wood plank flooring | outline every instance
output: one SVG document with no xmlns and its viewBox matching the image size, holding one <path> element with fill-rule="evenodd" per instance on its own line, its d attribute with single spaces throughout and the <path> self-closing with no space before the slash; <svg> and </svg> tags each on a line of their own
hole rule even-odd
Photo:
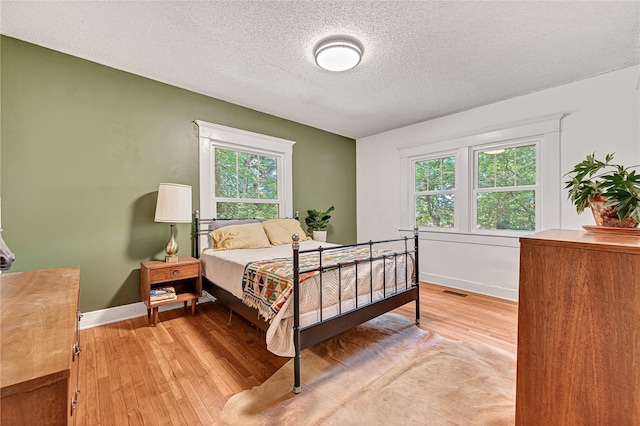
<svg viewBox="0 0 640 426">
<path fill-rule="evenodd" d="M 226 401 L 234 394 L 262 383 L 290 359 L 272 355 L 266 348 L 263 333 L 233 314 L 229 327 L 229 311 L 215 302 L 199 305 L 195 317 L 180 309 L 160 313 L 157 327 L 149 327 L 146 316 L 81 331 L 82 354 L 80 358 L 80 394 L 77 425 L 209 425 L 214 424 Z M 465 297 L 444 293 L 445 287 L 421 283 L 421 328 L 434 331 L 445 337 L 492 345 L 515 354 L 517 337 L 517 303 L 452 289 L 448 290 L 469 295 Z M 415 317 L 415 304 L 411 303 L 395 311 L 412 319 Z"/>
<path fill-rule="evenodd" d="M 448 338 L 486 344 L 505 350 L 515 355 L 517 340 L 517 303 L 496 298 L 431 284 L 421 283 L 420 292 L 421 329 L 434 331 L 442 336 Z M 409 303 L 395 311 L 413 319 L 415 315 L 415 304 Z M 467 295 L 466 297 L 445 293 L 445 290 L 460 294 Z"/>
</svg>

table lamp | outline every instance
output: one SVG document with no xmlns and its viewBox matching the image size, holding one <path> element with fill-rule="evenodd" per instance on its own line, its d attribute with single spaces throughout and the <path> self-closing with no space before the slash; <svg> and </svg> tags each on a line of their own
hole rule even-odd
<svg viewBox="0 0 640 426">
<path fill-rule="evenodd" d="M 174 236 L 174 227 L 175 223 L 190 223 L 192 220 L 192 197 L 191 186 L 171 183 L 160 183 L 159 186 L 157 202 L 154 221 L 159 222 L 170 223 L 171 231 L 170 238 L 165 248 L 167 255 L 165 258 L 165 262 L 176 263 L 179 259 L 177 253 L 179 248 Z"/>
</svg>

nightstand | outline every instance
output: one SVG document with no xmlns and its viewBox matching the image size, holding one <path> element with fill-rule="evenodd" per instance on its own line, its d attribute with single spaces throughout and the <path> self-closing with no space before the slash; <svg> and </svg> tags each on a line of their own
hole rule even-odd
<svg viewBox="0 0 640 426">
<path fill-rule="evenodd" d="M 185 312 L 187 308 L 187 302 L 191 300 L 191 309 L 192 315 L 195 315 L 195 310 L 198 297 L 202 296 L 201 260 L 190 257 L 181 257 L 177 263 L 169 263 L 162 261 L 147 261 L 141 263 L 140 272 L 140 296 L 147 308 L 148 319 L 153 316 L 152 322 L 154 326 L 157 324 L 158 308 L 163 305 L 178 303 L 183 301 Z M 167 286 L 175 287 L 177 299 L 157 301 L 155 302 L 150 301 L 150 289 Z"/>
</svg>

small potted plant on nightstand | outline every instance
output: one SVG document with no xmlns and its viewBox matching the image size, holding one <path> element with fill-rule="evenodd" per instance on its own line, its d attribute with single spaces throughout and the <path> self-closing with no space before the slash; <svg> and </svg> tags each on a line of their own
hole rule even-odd
<svg viewBox="0 0 640 426">
<path fill-rule="evenodd" d="M 305 220 L 307 227 L 307 231 L 312 234 L 313 240 L 322 242 L 326 242 L 326 237 L 327 233 L 326 229 L 329 223 L 329 219 L 332 217 L 328 214 L 334 211 L 334 206 L 330 206 L 326 211 L 311 209 L 306 211 L 308 215 Z"/>
<path fill-rule="evenodd" d="M 586 207 L 590 207 L 594 216 L 594 220 L 599 227 L 636 228 L 640 220 L 640 177 L 634 169 L 639 165 L 626 167 L 618 164 L 613 164 L 613 154 L 607 154 L 604 161 L 596 160 L 595 153 L 587 156 L 585 160 L 575 165 L 572 171 L 566 174 L 571 179 L 565 182 L 569 194 L 569 198 L 574 204 L 578 213 L 582 213 Z"/>
</svg>

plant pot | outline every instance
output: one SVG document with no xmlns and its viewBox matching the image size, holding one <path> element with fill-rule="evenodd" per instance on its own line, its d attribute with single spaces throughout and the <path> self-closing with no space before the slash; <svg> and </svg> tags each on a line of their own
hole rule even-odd
<svg viewBox="0 0 640 426">
<path fill-rule="evenodd" d="M 619 218 L 613 207 L 605 207 L 607 199 L 603 196 L 599 196 L 589 199 L 589 205 L 595 220 L 596 226 L 606 227 L 629 228 L 636 228 L 639 222 L 628 216 L 622 219 Z"/>
<path fill-rule="evenodd" d="M 313 233 L 313 240 L 321 242 L 326 242 L 327 235 L 327 231 L 318 231 L 314 230 Z"/>
</svg>

